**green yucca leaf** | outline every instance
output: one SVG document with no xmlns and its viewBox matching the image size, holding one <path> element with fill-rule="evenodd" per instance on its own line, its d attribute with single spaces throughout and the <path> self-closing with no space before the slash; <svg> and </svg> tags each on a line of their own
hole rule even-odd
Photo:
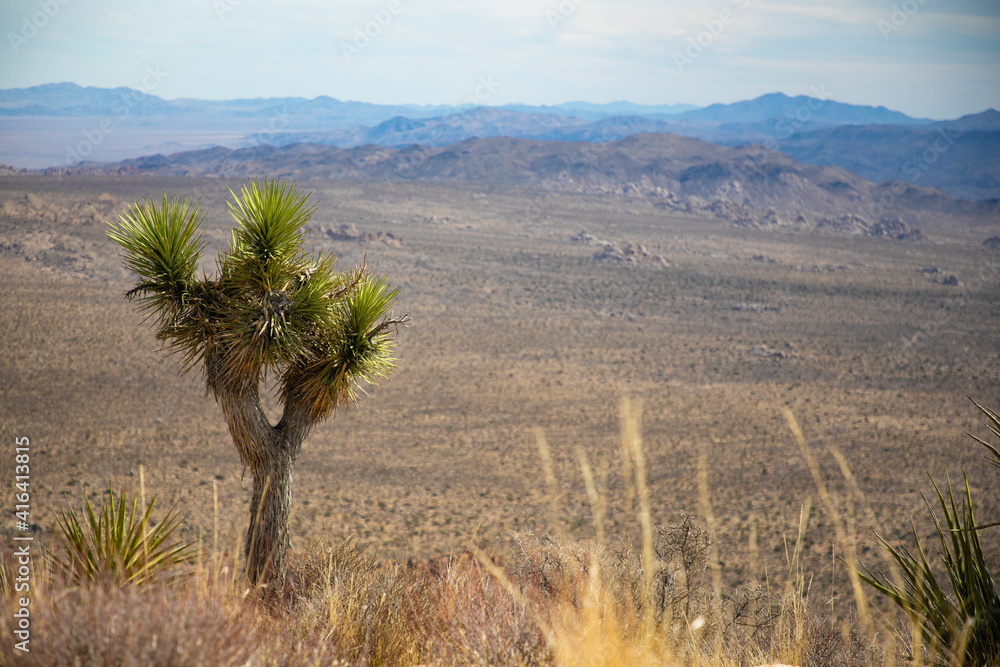
<svg viewBox="0 0 1000 667">
<path fill-rule="evenodd" d="M 108 236 L 122 248 L 124 265 L 140 277 L 141 283 L 129 294 L 140 295 L 145 308 L 162 316 L 170 316 L 170 310 L 182 304 L 194 279 L 198 260 L 205 245 L 199 232 L 201 216 L 197 205 L 189 206 L 188 200 L 168 199 L 165 193 L 161 204 L 148 200 L 134 204 L 121 214 L 117 225 L 109 223 Z"/>
<path fill-rule="evenodd" d="M 209 349 L 213 350 L 213 382 L 242 387 L 255 384 L 263 372 L 311 368 L 307 374 L 338 396 L 337 404 L 354 398 L 357 382 L 369 382 L 391 370 L 390 343 L 380 325 L 397 293 L 382 280 L 372 280 L 363 268 L 351 273 L 335 273 L 332 257 L 306 257 L 301 250 L 302 224 L 313 214 L 306 195 L 285 181 L 265 179 L 249 181 L 229 205 L 237 226 L 233 231 L 229 252 L 219 254 L 216 279 L 195 280 L 194 273 L 200 251 L 204 246 L 197 232 L 199 217 L 196 207 L 164 197 L 162 206 L 151 202 L 131 207 L 109 234 L 124 250 L 125 264 L 138 273 L 141 281 L 132 293 L 141 295 L 144 306 L 159 316 L 157 336 L 170 351 L 181 354 L 181 372 L 206 364 Z"/>
<path fill-rule="evenodd" d="M 912 533 L 916 549 L 916 556 L 904 547 L 894 547 L 881 536 L 876 536 L 880 545 L 890 556 L 902 581 L 901 587 L 882 574 L 866 569 L 859 573 L 863 581 L 888 597 L 917 623 L 923 638 L 938 655 L 942 664 L 989 665 L 1000 658 L 1000 596 L 995 582 L 988 571 L 979 538 L 968 481 L 963 471 L 965 492 L 957 502 L 950 480 L 946 482 L 947 495 L 932 481 L 944 523 L 940 522 L 929 502 L 924 500 L 939 539 L 941 561 L 948 578 L 949 594 L 937 579 L 914 527 Z"/>
<path fill-rule="evenodd" d="M 302 270 L 297 277 L 295 288 L 292 293 L 292 301 L 289 318 L 294 327 L 304 329 L 315 327 L 333 327 L 336 323 L 338 299 L 334 296 L 345 287 L 345 276 L 335 273 L 332 258 L 318 255 L 309 266 Z"/>
<path fill-rule="evenodd" d="M 385 332 L 389 325 L 406 321 L 390 319 L 389 312 L 398 292 L 390 288 L 384 279 L 360 275 L 350 282 L 354 286 L 341 302 L 336 305 L 336 326 L 323 328 L 321 338 L 314 340 L 314 348 L 295 363 L 289 366 L 282 378 L 282 401 L 285 405 L 298 404 L 308 406 L 307 412 L 316 419 L 324 418 L 339 406 L 345 406 L 356 400 L 361 383 L 374 383 L 377 379 L 386 377 L 394 366 L 392 355 L 393 344 Z"/>
<path fill-rule="evenodd" d="M 110 490 L 97 512 L 84 495 L 83 525 L 73 509 L 68 506 L 61 510 L 56 520 L 65 555 L 61 562 L 63 570 L 75 581 L 94 580 L 109 577 L 118 584 L 141 583 L 161 575 L 171 567 L 192 560 L 194 545 L 182 543 L 164 545 L 179 525 L 176 507 L 172 508 L 158 525 L 151 526 L 151 518 L 155 498 L 139 513 L 137 496 L 133 494 L 130 503 L 123 492 L 117 496 Z"/>
<path fill-rule="evenodd" d="M 162 324 L 156 336 L 165 343 L 168 351 L 181 354 L 181 372 L 187 372 L 204 361 L 207 347 L 218 335 L 227 315 L 228 297 L 220 291 L 216 282 L 205 280 L 194 282 L 189 290 L 187 302 L 178 310 L 172 322 Z"/>
<path fill-rule="evenodd" d="M 229 255 L 225 260 L 229 271 L 236 279 L 251 285 L 261 292 L 285 289 L 296 272 L 297 265 L 302 259 L 300 255 L 302 226 L 312 215 L 315 207 L 307 206 L 309 195 L 301 194 L 293 183 L 266 178 L 261 181 L 252 180 L 241 188 L 239 195 L 233 194 L 235 201 L 229 203 L 230 211 L 238 226 L 233 232 Z"/>
<path fill-rule="evenodd" d="M 384 278 L 373 279 L 367 278 L 361 282 L 355 292 L 346 299 L 342 307 L 342 335 L 334 347 L 335 356 L 345 368 L 347 375 L 354 379 L 369 382 L 378 377 L 384 377 L 393 366 L 391 355 L 392 343 L 387 337 L 385 331 L 391 307 L 398 293 L 398 289 L 390 289 Z"/>
<path fill-rule="evenodd" d="M 388 313 L 399 291 L 398 289 L 390 289 L 384 278 L 373 279 L 369 278 L 361 282 L 355 292 L 348 297 L 345 302 L 345 327 L 348 332 L 357 336 L 368 336 L 377 325 Z"/>
</svg>

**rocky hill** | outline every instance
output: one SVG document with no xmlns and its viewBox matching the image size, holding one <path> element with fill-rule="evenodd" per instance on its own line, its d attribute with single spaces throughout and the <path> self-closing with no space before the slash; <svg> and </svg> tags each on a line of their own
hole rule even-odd
<svg viewBox="0 0 1000 667">
<path fill-rule="evenodd" d="M 251 175 L 267 175 L 305 179 L 364 181 L 414 181 L 449 182 L 645 198 L 664 210 L 709 213 L 743 227 L 770 228 L 794 226 L 909 240 L 924 238 L 914 230 L 923 227 L 945 228 L 971 219 L 980 224 L 998 221 L 998 202 L 965 202 L 936 190 L 897 183 L 879 186 L 843 169 L 803 164 L 782 153 L 755 146 L 729 148 L 681 136 L 657 133 L 636 135 L 605 143 L 541 141 L 501 137 L 469 139 L 443 147 L 414 146 L 394 148 L 370 145 L 346 149 L 312 144 L 266 146 L 237 150 L 219 148 L 128 160 L 112 165 L 94 163 L 83 165 L 75 171 L 137 175 L 241 177 Z"/>
</svg>

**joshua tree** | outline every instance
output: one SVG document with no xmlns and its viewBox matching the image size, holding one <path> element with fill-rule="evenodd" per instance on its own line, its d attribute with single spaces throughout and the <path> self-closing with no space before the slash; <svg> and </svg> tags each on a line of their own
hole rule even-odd
<svg viewBox="0 0 1000 667">
<path fill-rule="evenodd" d="M 398 291 L 368 273 L 364 265 L 338 274 L 330 256 L 304 254 L 301 228 L 315 210 L 293 184 L 267 179 L 247 183 L 228 205 L 235 222 L 228 252 L 218 254 L 216 275 L 196 277 L 197 262 L 206 243 L 201 240 L 199 206 L 163 196 L 162 205 L 150 200 L 128 207 L 107 233 L 123 250 L 124 265 L 138 276 L 139 283 L 125 294 L 155 320 L 156 335 L 166 349 L 181 354 L 181 372 L 203 369 L 206 384 L 222 409 L 239 458 L 252 475 L 250 522 L 245 539 L 246 576 L 253 585 L 283 577 L 288 540 L 292 467 L 304 439 L 316 424 L 355 400 L 359 382 L 373 383 L 392 369 L 390 328 L 405 323 L 408 317 L 394 318 L 389 312 Z M 275 380 L 284 414 L 276 425 L 271 425 L 259 401 L 260 386 L 270 373 Z"/>
</svg>

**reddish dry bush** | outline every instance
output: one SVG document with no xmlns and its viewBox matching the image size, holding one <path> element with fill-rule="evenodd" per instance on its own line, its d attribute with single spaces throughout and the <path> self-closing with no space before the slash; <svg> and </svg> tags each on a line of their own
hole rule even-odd
<svg viewBox="0 0 1000 667">
<path fill-rule="evenodd" d="M 527 598 L 539 605 L 550 606 L 554 603 L 567 603 L 574 606 L 578 605 L 578 597 L 590 572 L 591 556 L 582 546 L 567 544 L 552 536 L 538 537 L 530 532 L 514 535 L 514 552 L 509 569 L 513 581 Z"/>
<path fill-rule="evenodd" d="M 49 582 L 33 592 L 31 652 L 17 655 L 17 664 L 46 666 L 82 665 L 128 667 L 133 666 L 244 665 L 251 659 L 260 640 L 249 608 L 228 601 L 220 594 L 201 595 L 193 584 L 177 587 L 155 586 L 117 586 L 105 584 L 89 584 L 79 588 Z M 5 664 L 14 664 L 12 642 L 4 641 L 0 654 Z"/>
<path fill-rule="evenodd" d="M 412 577 L 410 617 L 413 628 L 426 650 L 426 658 L 436 664 L 447 665 L 534 665 L 547 663 L 550 655 L 537 621 L 538 609 L 527 609 L 507 581 L 499 578 L 480 563 L 476 556 L 467 551 L 454 556 L 436 559 L 423 563 L 411 563 L 410 571 Z M 492 568 L 494 572 L 499 569 L 495 561 Z"/>
</svg>

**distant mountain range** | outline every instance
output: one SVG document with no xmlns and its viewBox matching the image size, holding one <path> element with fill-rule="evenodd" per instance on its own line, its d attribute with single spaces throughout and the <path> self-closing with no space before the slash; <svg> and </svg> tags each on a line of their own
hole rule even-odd
<svg viewBox="0 0 1000 667">
<path fill-rule="evenodd" d="M 103 116 L 118 117 L 122 116 L 189 118 L 193 120 L 225 117 L 266 119 L 279 115 L 301 116 L 319 127 L 347 127 L 360 123 L 377 123 L 396 115 L 427 117 L 452 112 L 455 108 L 448 106 L 382 105 L 359 102 L 346 102 L 323 96 L 312 99 L 293 97 L 240 99 L 220 101 L 188 99 L 167 100 L 128 88 L 109 89 L 79 86 L 72 83 L 58 83 L 19 89 L 0 90 L 0 116 L 99 117 Z"/>
<path fill-rule="evenodd" d="M 57 83 L 26 88 L 0 90 L 0 116 L 100 117 L 121 115 L 126 109 L 130 115 L 143 117 L 158 116 L 193 119 L 226 117 L 266 119 L 279 114 L 297 116 L 300 124 L 314 124 L 320 127 L 349 127 L 365 123 L 378 123 L 396 116 L 412 118 L 425 118 L 459 112 L 467 107 L 447 105 L 384 105 L 338 100 L 324 95 L 311 99 L 296 97 L 238 99 L 220 101 L 189 99 L 165 100 L 159 97 L 124 87 L 109 89 L 81 86 L 71 83 Z M 508 104 L 498 108 L 514 112 L 532 114 L 550 114 L 594 120 L 615 114 L 666 115 L 697 109 L 695 105 L 686 104 L 664 105 L 644 105 L 620 101 L 603 104 L 569 102 L 551 106 L 541 105 Z"/>
<path fill-rule="evenodd" d="M 841 167 L 876 182 L 899 181 L 939 188 L 956 197 L 984 200 L 1000 198 L 1000 112 L 992 110 L 952 121 L 923 120 L 881 107 L 855 105 L 810 97 L 771 93 L 751 100 L 699 108 L 688 105 L 642 105 L 625 102 L 602 104 L 571 102 L 551 106 L 511 105 L 484 107 L 381 105 L 337 100 L 333 98 L 264 98 L 215 101 L 185 99 L 167 100 L 126 88 L 100 89 L 65 83 L 0 91 L 0 128 L 6 118 L 19 133 L 27 128 L 44 141 L 46 124 L 63 123 L 72 118 L 129 118 L 136 145 L 166 151 L 171 146 L 210 146 L 213 135 L 217 144 L 232 148 L 265 144 L 284 146 L 306 143 L 349 148 L 370 145 L 401 148 L 415 144 L 435 149 L 473 138 L 506 137 L 546 141 L 606 143 L 639 134 L 668 133 L 731 147 L 758 144 L 812 165 Z M 234 127 L 260 127 L 264 131 L 246 135 L 236 141 L 229 135 L 201 131 L 193 141 L 163 141 L 163 135 L 172 136 L 223 124 L 229 119 Z M 152 137 L 158 128 L 157 140 L 142 141 L 146 132 Z M 93 156 L 101 160 L 101 146 L 96 146 Z"/>
<path fill-rule="evenodd" d="M 799 161 L 820 166 L 839 166 L 875 182 L 898 180 L 941 189 L 957 197 L 983 200 L 1000 198 L 1000 114 L 994 110 L 945 122 L 919 121 L 882 108 L 858 110 L 850 106 L 813 100 L 816 112 L 809 116 L 794 109 L 810 109 L 810 98 L 783 98 L 768 96 L 779 109 L 790 109 L 787 116 L 760 119 L 765 113 L 759 100 L 727 106 L 748 107 L 746 122 L 698 120 L 703 116 L 721 119 L 734 118 L 729 109 L 709 108 L 680 113 L 672 121 L 637 115 L 615 115 L 592 121 L 574 117 L 482 107 L 438 117 L 415 119 L 397 116 L 373 127 L 357 126 L 344 130 L 281 132 L 249 137 L 251 143 L 269 143 L 277 146 L 304 143 L 349 147 L 368 145 L 399 147 L 415 144 L 431 147 L 445 146 L 472 137 L 511 137 L 550 141 L 606 142 L 642 133 L 671 133 L 727 146 L 758 144 L 783 152 Z M 906 119 L 898 124 L 834 124 L 834 119 L 859 121 L 869 116 Z"/>
<path fill-rule="evenodd" d="M 915 184 L 936 187 L 954 196 L 969 199 L 1000 199 L 1000 113 L 993 110 L 947 123 L 935 123 L 911 127 L 888 125 L 845 126 L 819 129 L 794 135 L 780 144 L 780 150 L 800 161 L 818 165 L 835 165 L 849 170 L 867 179 L 878 182 L 900 180 Z"/>
<path fill-rule="evenodd" d="M 470 106 L 434 105 L 382 105 L 339 100 L 325 96 L 309 99 L 297 97 L 240 99 L 220 101 L 188 99 L 169 100 L 128 88 L 109 89 L 79 86 L 72 83 L 57 83 L 26 88 L 0 90 L 0 116 L 92 116 L 117 115 L 127 108 L 131 114 L 139 116 L 212 117 L 226 116 L 263 118 L 278 113 L 298 115 L 316 121 L 341 121 L 351 126 L 379 119 L 376 123 L 398 116 L 413 118 L 431 118 L 467 111 Z M 624 101 L 602 104 L 571 102 L 548 106 L 540 105 L 508 104 L 495 108 L 511 112 L 536 115 L 553 115 L 597 121 L 610 116 L 641 116 L 653 119 L 670 118 L 682 123 L 752 123 L 785 117 L 820 124 L 861 124 L 884 123 L 907 124 L 929 122 L 881 107 L 854 105 L 802 96 L 792 97 L 779 93 L 771 93 L 752 100 L 728 104 L 715 104 L 702 108 L 690 104 L 644 105 Z"/>
<path fill-rule="evenodd" d="M 696 105 L 686 104 L 658 105 L 645 105 L 622 101 L 600 104 L 577 101 L 548 106 L 544 105 L 536 106 L 532 105 L 514 104 L 500 105 L 500 109 L 530 113 L 553 113 L 593 120 L 615 115 L 632 115 L 661 116 L 672 115 L 700 108 Z"/>
</svg>

